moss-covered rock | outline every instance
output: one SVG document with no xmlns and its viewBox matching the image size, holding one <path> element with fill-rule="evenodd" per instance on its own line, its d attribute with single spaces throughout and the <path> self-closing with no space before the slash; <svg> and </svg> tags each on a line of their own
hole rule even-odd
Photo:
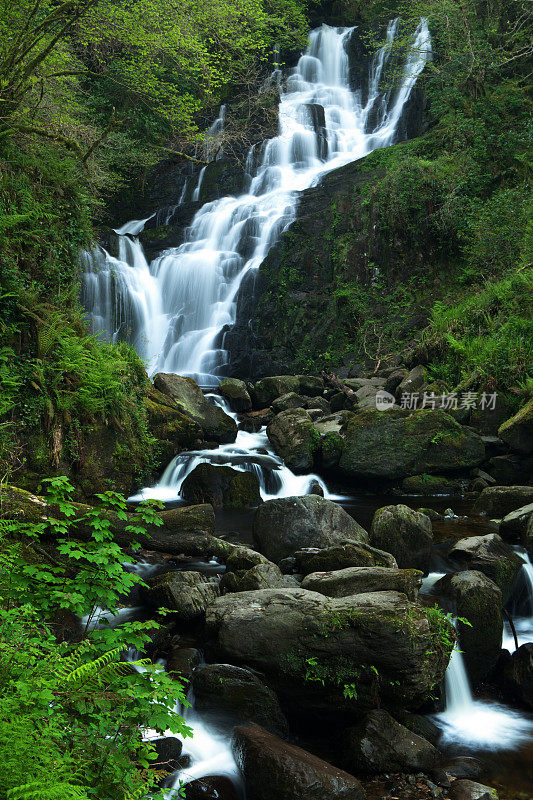
<svg viewBox="0 0 533 800">
<path fill-rule="evenodd" d="M 199 424 L 181 411 L 171 397 L 157 390 L 154 386 L 150 386 L 147 396 L 144 402 L 147 415 L 147 423 L 150 434 L 157 439 L 158 451 L 158 461 L 160 466 L 167 464 L 175 455 L 185 449 L 192 448 L 198 440 L 202 439 L 203 435 L 202 429 Z"/>
<path fill-rule="evenodd" d="M 169 609 L 175 613 L 179 621 L 183 623 L 190 623 L 196 621 L 204 614 L 206 609 L 215 599 L 219 594 L 218 582 L 194 571 L 172 571 L 156 577 L 148 581 L 148 588 L 142 591 L 145 602 L 152 607 Z"/>
<path fill-rule="evenodd" d="M 487 534 L 489 535 L 465 538 L 458 541 L 449 550 L 448 557 L 465 570 L 476 570 L 481 572 L 493 581 L 501 590 L 504 604 L 509 598 L 524 561 L 496 534 Z"/>
<path fill-rule="evenodd" d="M 519 412 L 501 425 L 498 431 L 498 435 L 514 450 L 527 454 L 533 453 L 533 397 Z"/>
<path fill-rule="evenodd" d="M 423 573 L 417 570 L 392 569 L 388 567 L 349 567 L 341 570 L 322 572 L 315 572 L 306 576 L 302 583 L 302 588 L 321 593 L 330 597 L 344 597 L 367 592 L 392 591 L 402 592 L 411 600 L 416 600 L 422 581 Z"/>
<path fill-rule="evenodd" d="M 446 477 L 437 475 L 422 474 L 407 477 L 402 482 L 401 486 L 402 490 L 408 494 L 415 494 L 430 495 L 445 494 L 447 495 L 460 494 L 462 489 L 460 482 Z"/>
<path fill-rule="evenodd" d="M 237 412 L 248 412 L 252 410 L 252 402 L 245 382 L 236 378 L 224 378 L 220 383 L 218 389 L 221 395 L 227 399 L 231 407 Z"/>
<path fill-rule="evenodd" d="M 351 567 L 368 567 L 372 566 L 387 567 L 393 569 L 397 567 L 397 562 L 391 554 L 373 547 L 363 542 L 349 542 L 321 549 L 317 548 L 308 548 L 297 551 L 294 555 L 297 571 L 305 575 L 315 572 L 324 572 L 340 570 Z"/>
<path fill-rule="evenodd" d="M 181 496 L 186 500 L 197 503 L 209 503 L 216 507 L 222 507 L 235 510 L 257 506 L 261 501 L 259 483 L 256 475 L 250 472 L 237 470 L 227 466 L 218 466 L 207 463 L 201 463 L 184 480 L 181 487 Z"/>
<path fill-rule="evenodd" d="M 292 471 L 298 473 L 304 473 L 311 472 L 320 450 L 321 438 L 308 413 L 304 409 L 294 408 L 278 413 L 267 426 L 267 435 L 275 451 Z"/>
<path fill-rule="evenodd" d="M 173 374 L 158 373 L 154 379 L 154 386 L 162 393 L 172 398 L 180 411 L 199 425 L 203 432 L 205 439 L 226 443 L 234 441 L 237 433 L 237 423 L 219 407 L 208 401 L 204 396 L 200 388 L 194 379 Z"/>
<path fill-rule="evenodd" d="M 373 546 L 392 554 L 401 568 L 418 569 L 427 572 L 431 556 L 433 541 L 431 520 L 425 515 L 415 511 L 401 504 L 396 506 L 387 506 L 376 511 L 372 523 L 370 533 L 370 542 Z"/>
</svg>

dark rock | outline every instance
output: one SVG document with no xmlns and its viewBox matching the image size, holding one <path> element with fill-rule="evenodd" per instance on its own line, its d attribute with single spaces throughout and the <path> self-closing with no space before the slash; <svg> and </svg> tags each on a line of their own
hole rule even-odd
<svg viewBox="0 0 533 800">
<path fill-rule="evenodd" d="M 419 365 L 413 368 L 406 374 L 404 378 L 397 386 L 396 394 L 399 398 L 404 393 L 408 393 L 410 394 L 419 392 L 424 387 L 427 385 L 428 381 L 427 371 L 424 367 Z"/>
<path fill-rule="evenodd" d="M 425 515 L 415 511 L 404 505 L 384 507 L 376 511 L 372 522 L 370 534 L 370 542 L 373 546 L 390 553 L 394 556 L 400 568 L 417 569 L 427 573 L 431 556 L 433 541 L 431 520 Z"/>
<path fill-rule="evenodd" d="M 439 495 L 445 494 L 450 495 L 461 494 L 462 487 L 460 482 L 443 476 L 423 474 L 411 476 L 403 479 L 401 488 L 406 494 Z"/>
<path fill-rule="evenodd" d="M 176 612 L 180 622 L 189 623 L 198 619 L 204 614 L 206 609 L 220 593 L 218 583 L 197 572 L 189 571 L 175 571 L 166 573 L 148 581 L 149 588 L 143 591 L 143 595 L 147 604 L 153 607 L 164 607 Z"/>
<path fill-rule="evenodd" d="M 505 540 L 522 542 L 525 540 L 529 522 L 533 517 L 533 502 L 532 502 L 506 515 L 502 520 L 499 527 L 499 533 Z"/>
<path fill-rule="evenodd" d="M 533 457 L 525 458 L 517 454 L 507 454 L 505 455 L 497 455 L 491 458 L 487 467 L 497 484 L 508 486 L 526 482 L 533 485 Z M 528 480 L 528 475 L 532 477 Z"/>
<path fill-rule="evenodd" d="M 320 443 L 320 436 L 306 410 L 299 408 L 279 412 L 267 426 L 267 435 L 275 451 L 292 471 L 298 473 L 311 472 Z"/>
<path fill-rule="evenodd" d="M 378 773 L 391 772 L 433 772 L 439 760 L 439 752 L 430 742 L 414 733 L 396 721 L 384 710 L 371 711 L 360 723 L 344 732 L 344 758 L 347 768 L 355 772 Z"/>
<path fill-rule="evenodd" d="M 500 486 L 488 487 L 484 489 L 474 504 L 473 511 L 476 514 L 484 514 L 492 518 L 501 518 L 511 512 L 528 504 L 533 502 L 533 486 L 522 485 L 514 485 L 512 486 Z"/>
<path fill-rule="evenodd" d="M 458 621 L 458 630 L 460 647 L 463 652 L 469 676 L 475 683 L 489 674 L 495 666 L 500 653 L 503 629 L 502 606 L 502 594 L 500 588 L 482 572 L 471 570 L 446 575 L 435 584 L 435 593 L 453 600 L 457 617 L 466 619 L 470 625 Z"/>
<path fill-rule="evenodd" d="M 251 391 L 251 396 L 255 408 L 264 408 L 271 405 L 272 401 L 281 396 L 290 393 L 299 391 L 299 379 L 293 375 L 285 375 L 283 376 L 277 376 L 267 377 L 257 382 Z"/>
<path fill-rule="evenodd" d="M 227 726 L 251 722 L 255 722 L 271 732 L 281 736 L 286 736 L 288 732 L 287 722 L 282 712 L 276 695 L 250 670 L 226 664 L 208 664 L 195 670 L 192 683 L 195 696 L 195 708 L 204 717 L 215 717 Z"/>
<path fill-rule="evenodd" d="M 496 790 L 485 785 L 464 779 L 459 779 L 452 782 L 449 792 L 451 800 L 498 800 L 498 795 Z"/>
<path fill-rule="evenodd" d="M 391 554 L 363 543 L 348 542 L 348 543 L 321 549 L 317 548 L 306 548 L 295 552 L 296 571 L 300 572 L 306 575 L 315 572 L 320 572 L 340 570 L 351 567 L 368 567 L 377 566 L 382 567 L 397 568 L 397 562 Z"/>
<path fill-rule="evenodd" d="M 252 402 L 245 382 L 235 378 L 223 378 L 219 384 L 218 391 L 228 400 L 231 407 L 237 412 L 249 412 L 252 408 Z"/>
<path fill-rule="evenodd" d="M 199 386 L 192 378 L 171 374 L 158 373 L 154 379 L 154 385 L 159 391 L 173 399 L 180 411 L 199 425 L 204 433 L 204 438 L 222 443 L 232 442 L 236 439 L 237 427 L 236 422 L 219 407 L 208 401 L 204 396 Z"/>
<path fill-rule="evenodd" d="M 411 600 L 416 600 L 422 581 L 423 573 L 416 570 L 409 570 L 393 569 L 386 567 L 351 567 L 340 570 L 325 572 L 315 572 L 306 576 L 302 582 L 302 588 L 323 594 L 330 597 L 344 597 L 366 592 L 393 591 L 402 592 Z"/>
<path fill-rule="evenodd" d="M 533 707 L 533 643 L 527 643 L 520 646 L 511 656 L 504 668 L 504 678 L 507 685 L 511 690 L 517 699 L 523 702 L 532 709 Z"/>
<path fill-rule="evenodd" d="M 378 411 L 374 409 L 367 409 L 354 415 L 343 428 L 345 442 L 339 464 L 340 469 L 348 475 L 358 477 L 393 479 L 403 478 L 413 474 L 449 472 L 475 466 L 484 459 L 484 446 L 480 437 L 475 433 L 460 426 L 451 416 L 440 410 L 407 412 L 399 410 Z"/>
<path fill-rule="evenodd" d="M 234 733 L 234 751 L 237 762 L 244 777 L 246 793 L 248 800 L 322 800 L 364 800 L 365 794 L 357 779 L 317 757 L 270 734 L 258 726 L 251 725 L 237 727 Z"/>
<path fill-rule="evenodd" d="M 299 708 L 323 710 L 342 709 L 349 710 L 368 709 L 380 705 L 394 709 L 416 708 L 428 698 L 434 685 L 442 680 L 449 658 L 449 651 L 442 647 L 442 635 L 425 609 L 396 592 L 375 592 L 334 599 L 302 589 L 266 589 L 258 591 L 224 595 L 208 608 L 206 616 L 206 650 L 210 659 L 243 665 L 263 672 L 275 690 L 282 693 L 286 701 Z M 357 686 L 357 697 L 346 695 L 345 686 Z M 453 629 L 450 624 L 450 635 L 453 639 Z"/>
<path fill-rule="evenodd" d="M 227 572 L 222 578 L 220 584 L 221 591 L 228 592 L 240 592 L 271 588 L 289 588 L 297 586 L 297 583 L 291 578 L 286 577 L 276 565 L 272 563 L 259 564 L 245 571 L 237 571 Z"/>
<path fill-rule="evenodd" d="M 307 399 L 294 392 L 290 392 L 277 398 L 272 402 L 271 406 L 275 414 L 276 414 L 282 411 L 286 411 L 290 409 L 299 408 L 303 408 Z"/>
<path fill-rule="evenodd" d="M 241 545 L 233 547 L 226 560 L 226 571 L 245 571 L 259 564 L 268 564 L 272 563 L 264 556 L 255 550 Z"/>
<path fill-rule="evenodd" d="M 236 470 L 228 466 L 220 466 L 207 463 L 201 463 L 192 470 L 182 483 L 181 490 L 181 496 L 186 500 L 197 503 L 207 502 L 216 507 L 237 510 L 256 506 L 260 504 L 261 499 L 259 483 L 256 475 L 252 472 Z"/>
<path fill-rule="evenodd" d="M 172 673 L 179 673 L 180 676 L 190 681 L 194 669 L 201 664 L 202 658 L 200 651 L 195 648 L 182 647 L 178 644 L 173 647 L 171 651 L 170 656 L 167 661 L 166 668 L 167 672 Z"/>
<path fill-rule="evenodd" d="M 182 412 L 172 398 L 151 386 L 144 402 L 147 414 L 147 421 L 150 432 L 158 441 L 159 457 L 162 465 L 166 465 L 176 454 L 185 449 L 192 448 L 197 440 L 202 438 L 203 434 L 200 426 L 187 415 Z"/>
<path fill-rule="evenodd" d="M 523 562 L 515 552 L 496 534 L 489 534 L 484 536 L 469 537 L 456 542 L 449 551 L 448 556 L 465 570 L 478 570 L 491 579 L 500 589 L 502 593 L 503 603 L 507 602 L 519 572 L 522 568 Z"/>
<path fill-rule="evenodd" d="M 151 767 L 163 770 L 169 773 L 175 772 L 180 767 L 180 757 L 182 752 L 183 746 L 182 742 L 178 738 L 170 736 L 166 736 L 152 741 L 154 747 L 158 756 L 157 761 L 151 762 Z"/>
<path fill-rule="evenodd" d="M 257 510 L 254 518 L 252 531 L 254 544 L 260 550 L 271 560 L 277 562 L 305 547 L 324 547 L 351 542 L 366 542 L 369 536 L 347 512 L 335 503 L 316 495 L 308 495 L 303 497 L 294 497 L 275 499 L 262 504 Z"/>
<path fill-rule="evenodd" d="M 398 387 L 407 377 L 408 373 L 406 369 L 399 368 L 395 368 L 387 377 L 384 385 L 384 390 L 392 394 L 396 394 Z"/>
<path fill-rule="evenodd" d="M 498 431 L 499 437 L 505 441 L 513 450 L 527 454 L 533 453 L 533 397 L 519 412 L 501 425 Z"/>
<path fill-rule="evenodd" d="M 211 775 L 196 779 L 187 784 L 184 788 L 184 794 L 185 800 L 239 800 L 240 796 L 239 792 L 232 780 L 226 776 L 219 775 L 215 777 Z"/>
</svg>

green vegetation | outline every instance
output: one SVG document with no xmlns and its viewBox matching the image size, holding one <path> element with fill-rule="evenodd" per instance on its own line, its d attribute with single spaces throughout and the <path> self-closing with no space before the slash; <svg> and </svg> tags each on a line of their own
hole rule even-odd
<svg viewBox="0 0 533 800">
<path fill-rule="evenodd" d="M 142 739 L 142 729 L 171 730 L 186 736 L 190 732 L 181 717 L 172 710 L 177 702 L 185 702 L 183 686 L 145 658 L 132 663 L 121 659 L 129 646 L 140 652 L 158 623 L 126 622 L 118 628 L 94 627 L 101 605 L 116 615 L 120 598 L 141 580 L 124 569 L 124 554 L 114 542 L 105 509 L 111 509 L 125 520 L 125 499 L 111 492 L 100 496 L 101 509 L 92 509 L 82 521 L 92 531 L 88 541 L 81 543 L 71 537 L 76 522 L 76 507 L 68 498 L 74 489 L 64 477 L 47 480 L 50 512 L 39 523 L 23 523 L 0 518 L 0 683 L 2 699 L 0 706 L 0 797 L 21 800 L 38 797 L 42 800 L 130 800 L 147 796 L 162 797 L 156 785 L 164 772 L 149 767 L 157 758 L 153 744 Z M 139 508 L 138 521 L 129 526 L 132 537 L 161 522 L 152 503 Z M 75 625 L 76 617 L 84 617 L 84 625 Z"/>
</svg>

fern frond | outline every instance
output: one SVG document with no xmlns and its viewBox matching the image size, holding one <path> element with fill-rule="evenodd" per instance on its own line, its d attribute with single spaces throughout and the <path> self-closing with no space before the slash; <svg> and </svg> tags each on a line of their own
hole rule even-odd
<svg viewBox="0 0 533 800">
<path fill-rule="evenodd" d="M 73 684 L 95 678 L 102 669 L 116 659 L 118 659 L 124 648 L 118 647 L 89 662 L 82 664 L 64 677 L 65 684 Z"/>
<path fill-rule="evenodd" d="M 69 783 L 62 782 L 58 783 L 47 783 L 43 780 L 38 781 L 34 781 L 9 789 L 6 794 L 7 800 L 89 800 L 88 796 L 82 788 Z"/>
</svg>

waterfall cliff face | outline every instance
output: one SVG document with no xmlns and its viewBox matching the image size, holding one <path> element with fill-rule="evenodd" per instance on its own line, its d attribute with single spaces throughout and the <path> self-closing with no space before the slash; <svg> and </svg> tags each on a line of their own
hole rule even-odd
<svg viewBox="0 0 533 800">
<path fill-rule="evenodd" d="M 203 386 L 215 386 L 227 369 L 228 355 L 224 345 L 224 333 L 235 323 L 237 294 L 247 276 L 257 270 L 272 246 L 295 217 L 299 192 L 317 184 L 326 173 L 394 142 L 407 101 L 432 49 L 427 24 L 423 19 L 415 32 L 402 67 L 402 78 L 396 88 L 380 88 L 398 29 L 398 19 L 388 25 L 385 44 L 372 60 L 365 88 L 350 85 L 350 67 L 346 46 L 353 33 L 353 28 L 337 29 L 325 25 L 310 33 L 309 46 L 285 81 L 279 103 L 279 135 L 253 148 L 248 155 L 241 196 L 226 196 L 202 206 L 195 215 L 180 246 L 165 251 L 149 264 L 135 235 L 142 227 L 142 222 L 131 223 L 120 229 L 118 258 L 97 247 L 85 256 L 84 301 L 94 332 L 102 332 L 109 340 L 128 339 L 147 362 L 150 373 L 162 371 L 192 376 Z M 209 133 L 210 154 L 216 153 L 216 139 L 224 125 L 223 111 Z M 203 176 L 201 172 L 196 191 L 198 197 Z"/>
</svg>

